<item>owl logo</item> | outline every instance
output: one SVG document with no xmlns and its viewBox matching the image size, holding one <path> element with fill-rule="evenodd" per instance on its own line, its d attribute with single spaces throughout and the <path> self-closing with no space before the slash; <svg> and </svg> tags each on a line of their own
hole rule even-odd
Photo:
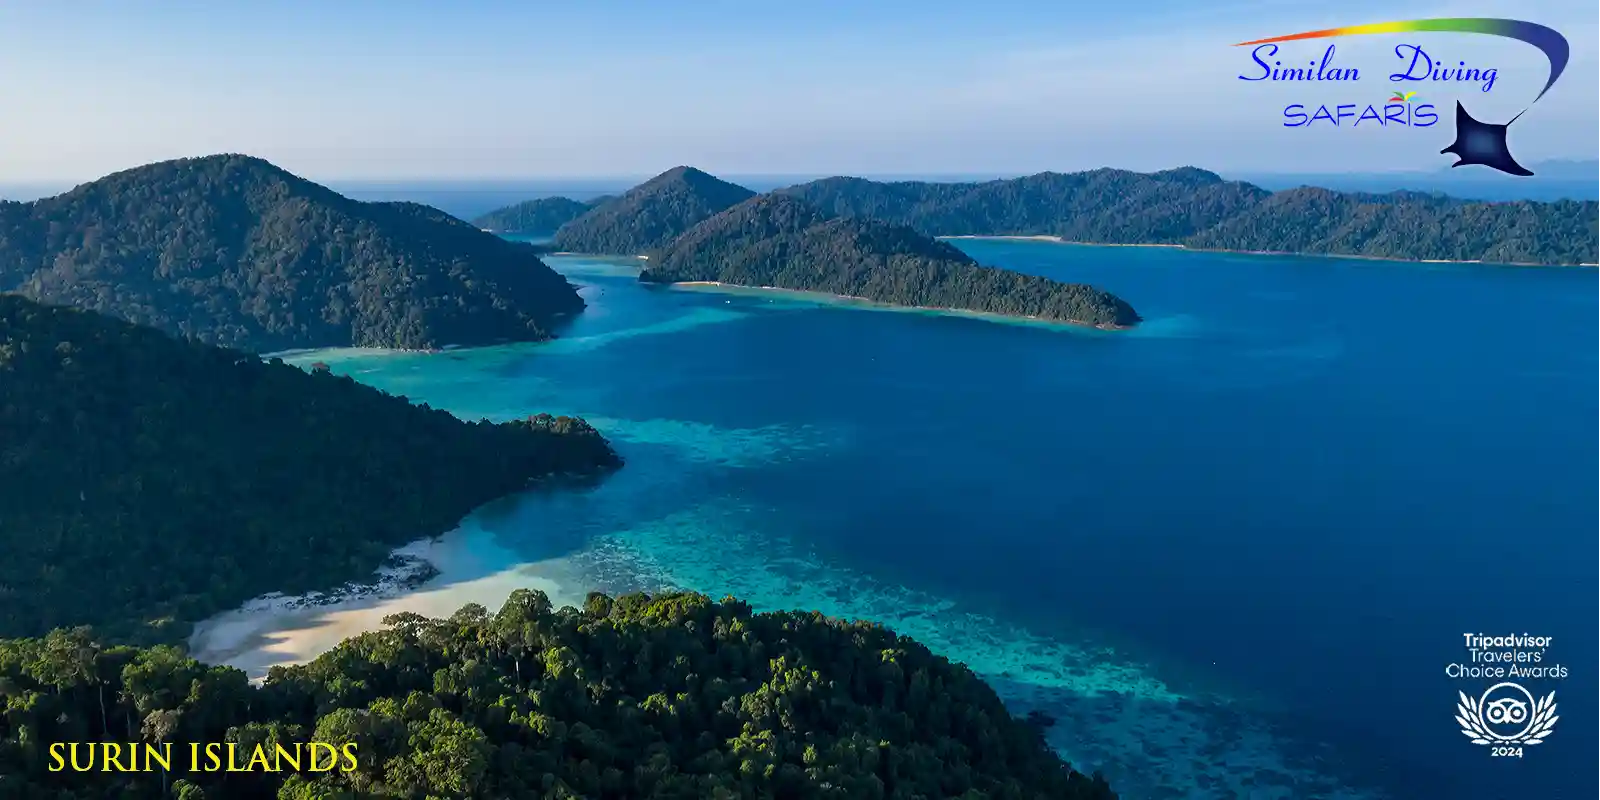
<svg viewBox="0 0 1600 800">
<path fill-rule="evenodd" d="M 1541 699 L 1536 699 L 1526 689 L 1515 683 L 1506 682 L 1492 686 L 1478 698 L 1472 698 L 1458 691 L 1459 698 L 1456 719 L 1462 731 L 1475 745 L 1538 745 L 1553 732 L 1554 723 L 1558 720 L 1553 692 Z"/>
<path fill-rule="evenodd" d="M 1485 721 L 1494 725 L 1523 723 L 1527 718 L 1529 706 L 1526 702 L 1509 697 L 1501 697 L 1483 705 L 1483 716 Z"/>
</svg>

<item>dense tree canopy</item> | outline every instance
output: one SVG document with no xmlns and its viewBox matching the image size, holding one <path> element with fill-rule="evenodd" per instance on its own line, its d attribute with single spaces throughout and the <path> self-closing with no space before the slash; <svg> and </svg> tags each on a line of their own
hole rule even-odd
<svg viewBox="0 0 1600 800">
<path fill-rule="evenodd" d="M 1596 263 L 1600 238 L 1600 205 L 1593 201 L 1470 203 L 1415 193 L 1379 195 L 1334 192 L 1317 188 L 1300 188 L 1276 193 L 1257 205 L 1185 240 L 1187 245 L 1199 248 L 1366 256 L 1371 257 L 1565 265 Z"/>
<path fill-rule="evenodd" d="M 56 626 L 93 624 L 120 638 L 172 640 L 188 636 L 186 623 L 271 591 L 300 592 L 370 577 L 396 546 L 448 531 L 472 508 L 554 473 L 595 474 L 620 463 L 604 438 L 580 419 L 542 417 L 511 424 L 468 423 L 322 370 L 309 373 L 279 362 L 176 338 L 94 313 L 38 304 L 15 295 L 0 295 L 0 635 L 35 635 Z"/>
<path fill-rule="evenodd" d="M 993 691 L 971 672 L 880 626 L 795 612 L 757 614 L 730 597 L 717 604 L 700 595 L 589 597 L 584 609 L 555 609 L 540 591 L 518 590 L 497 613 L 469 605 L 446 621 L 397 614 L 386 629 L 350 639 L 306 666 L 274 669 L 260 688 L 235 669 L 202 666 L 167 646 L 144 650 L 101 647 L 85 629 L 55 631 L 43 639 L 0 641 L 0 797 L 155 798 L 169 785 L 182 798 L 523 798 L 701 800 L 760 798 L 1115 800 L 1105 781 L 1072 771 L 1047 749 L 1036 728 L 1011 718 Z M 188 742 L 292 743 L 312 741 L 355 745 L 357 767 L 351 772 L 186 772 Z M 47 772 L 47 743 L 78 740 L 174 742 L 174 773 Z"/>
<path fill-rule="evenodd" d="M 1376 196 L 1305 188 L 1274 193 L 1193 167 L 1145 174 L 1109 169 L 1067 174 L 1052 173 L 976 183 L 880 182 L 838 176 L 779 190 L 807 200 L 832 214 L 867 217 L 909 226 L 927 235 L 1051 235 L 1078 242 L 1177 244 L 1206 249 L 1334 254 L 1406 259 L 1479 260 L 1504 263 L 1575 264 L 1596 262 L 1600 244 L 1600 203 L 1586 201 L 1483 203 L 1408 192 Z"/>
<path fill-rule="evenodd" d="M 557 231 L 552 244 L 558 250 L 590 254 L 640 255 L 662 246 L 698 223 L 754 196 L 750 190 L 721 180 L 694 168 L 680 166 L 659 175 L 616 198 L 602 203 Z"/>
<path fill-rule="evenodd" d="M 640 280 L 652 282 L 705 281 L 823 292 L 899 305 L 960 309 L 1113 327 L 1133 325 L 1140 320 L 1134 310 L 1119 298 L 1090 286 L 1063 283 L 1005 270 L 983 267 L 954 247 L 901 226 L 858 217 L 830 217 L 810 204 L 786 194 L 758 196 L 699 224 L 653 255 Z"/>
<path fill-rule="evenodd" d="M 546 197 L 526 201 L 492 211 L 473 220 L 473 224 L 485 229 L 505 234 L 544 234 L 551 233 L 586 212 L 591 208 L 613 198 L 603 197 L 584 203 L 564 197 Z"/>
<path fill-rule="evenodd" d="M 928 235 L 1058 235 L 1070 240 L 1118 243 L 1176 243 L 1258 202 L 1268 192 L 1247 184 L 1228 182 L 1204 170 L 1186 168 L 1146 174 L 1110 169 L 1065 174 L 1048 172 L 1022 178 L 972 183 L 897 182 L 882 183 L 856 178 L 828 178 L 779 191 L 805 199 L 833 214 L 871 218 L 906 225 Z"/>
<path fill-rule="evenodd" d="M 27 203 L 0 203 L 0 291 L 14 291 L 48 302 L 86 308 L 219 345 L 261 352 L 303 347 L 350 346 L 424 348 L 549 338 L 553 322 L 584 307 L 574 288 L 540 261 L 533 249 L 506 241 L 429 207 L 406 203 L 360 203 L 247 156 L 228 155 L 164 162 L 116 173 L 58 196 Z"/>
</svg>

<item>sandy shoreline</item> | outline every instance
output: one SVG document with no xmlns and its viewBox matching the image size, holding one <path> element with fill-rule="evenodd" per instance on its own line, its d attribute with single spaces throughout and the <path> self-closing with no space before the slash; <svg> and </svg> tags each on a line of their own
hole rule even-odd
<svg viewBox="0 0 1600 800">
<path fill-rule="evenodd" d="M 917 306 L 907 306 L 873 300 L 868 298 L 770 286 L 751 286 L 713 281 L 683 281 L 667 284 L 674 287 L 704 286 L 766 291 L 799 295 L 807 295 L 860 302 L 887 309 L 896 309 L 930 311 L 1007 320 L 1027 320 L 1046 324 L 1067 325 L 1111 331 L 1131 330 L 1133 326 L 1101 325 L 1072 320 L 1046 319 L 1034 316 L 1007 315 L 960 308 Z"/>
<path fill-rule="evenodd" d="M 1401 263 L 1468 264 L 1495 266 L 1567 268 L 1574 266 L 1583 268 L 1600 266 L 1600 263 L 1581 262 L 1575 265 L 1558 265 L 1515 262 L 1485 262 L 1481 260 L 1412 259 L 1347 254 L 1193 248 L 1181 244 L 1159 243 L 1115 243 L 1067 240 L 1060 236 L 1046 235 L 949 235 L 933 237 L 940 240 L 990 240 L 1035 241 L 1078 246 L 1096 247 L 1160 248 L 1181 250 L 1189 252 L 1281 257 L 1285 256 L 1348 259 Z M 715 282 L 683 282 L 678 285 L 720 285 Z M 583 254 L 562 252 L 545 255 L 577 256 Z M 639 255 L 632 258 L 647 259 L 647 256 Z"/>
<path fill-rule="evenodd" d="M 970 239 L 979 240 L 1010 240 L 1033 241 L 1046 241 L 1058 243 L 1068 243 L 1062 237 L 1050 235 L 951 235 L 934 237 L 942 240 L 947 239 L 966 240 Z"/>
<path fill-rule="evenodd" d="M 1058 236 L 1040 235 L 954 235 L 934 237 L 943 240 L 996 240 L 1039 241 L 1078 246 L 1103 247 L 1162 248 L 1183 250 L 1189 252 L 1230 254 L 1260 256 L 1282 256 L 1364 260 L 1399 263 L 1468 264 L 1494 266 L 1562 268 L 1600 266 L 1596 263 L 1582 262 L 1576 265 L 1559 265 L 1516 262 L 1485 262 L 1480 260 L 1410 259 L 1348 254 L 1218 249 L 1208 248 L 1193 248 L 1180 244 L 1154 243 L 1117 243 L 1070 241 Z"/>
<path fill-rule="evenodd" d="M 542 256 L 556 256 L 585 258 L 608 259 L 625 259 L 648 260 L 648 256 L 643 254 L 627 255 L 621 254 L 588 253 L 573 251 L 552 251 L 539 254 Z"/>
<path fill-rule="evenodd" d="M 544 590 L 555 606 L 581 605 L 586 595 L 563 587 L 549 576 L 555 571 L 549 564 L 521 563 L 481 529 L 464 526 L 441 537 L 415 542 L 393 552 L 398 565 L 380 570 L 371 584 L 328 594 L 318 593 L 295 597 L 272 593 L 196 624 L 187 644 L 191 656 L 205 663 L 240 668 L 253 680 L 261 680 L 272 666 L 304 664 L 351 637 L 383 627 L 383 617 L 407 611 L 433 618 L 447 617 L 468 603 L 480 603 L 493 614 L 516 588 Z"/>
<path fill-rule="evenodd" d="M 281 359 L 286 361 L 316 355 L 328 358 L 337 358 L 348 355 L 377 356 L 419 354 L 432 354 L 458 348 L 458 345 L 445 345 L 440 348 L 432 349 L 418 349 L 340 346 L 335 346 L 312 348 L 300 348 L 259 354 L 261 360 Z"/>
<path fill-rule="evenodd" d="M 954 235 L 934 237 L 941 240 L 994 240 L 1037 241 L 1081 246 L 1191 249 L 1179 244 L 1149 243 L 1110 243 L 1077 241 L 1067 240 L 1059 236 L 1043 235 Z M 1236 252 L 1234 251 L 1214 251 L 1218 252 Z M 1214 252 L 1212 251 L 1195 251 L 1199 252 Z"/>
</svg>

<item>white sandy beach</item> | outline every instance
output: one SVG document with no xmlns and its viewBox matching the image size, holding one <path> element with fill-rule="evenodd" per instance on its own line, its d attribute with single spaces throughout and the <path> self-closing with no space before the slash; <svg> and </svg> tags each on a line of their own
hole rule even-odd
<svg viewBox="0 0 1600 800">
<path fill-rule="evenodd" d="M 402 570 L 380 573 L 375 589 L 326 602 L 317 596 L 297 598 L 269 594 L 197 624 L 188 643 L 191 655 L 202 662 L 232 666 L 245 671 L 253 681 L 262 678 L 272 666 L 306 663 L 351 636 L 381 628 L 384 616 L 407 611 L 429 617 L 447 617 L 468 603 L 478 603 L 495 612 L 514 589 L 542 589 L 556 606 L 581 605 L 585 595 L 567 590 L 545 575 L 550 571 L 535 563 L 515 563 L 510 553 L 494 544 L 486 532 L 466 526 L 437 539 L 419 541 L 395 552 L 399 557 L 430 563 L 440 573 L 417 588 L 404 588 Z"/>
<path fill-rule="evenodd" d="M 1084 246 L 1107 247 L 1143 247 L 1187 249 L 1183 245 L 1177 244 L 1151 243 L 1110 243 L 1071 241 L 1059 236 L 1049 235 L 953 235 L 934 237 L 943 240 L 992 240 L 1037 241 Z"/>
<path fill-rule="evenodd" d="M 939 239 L 954 239 L 965 240 L 969 239 L 990 240 L 1013 240 L 1036 241 L 1047 241 L 1059 243 L 1067 243 L 1062 237 L 1050 235 L 952 235 L 935 237 Z"/>
<path fill-rule="evenodd" d="M 1513 263 L 1486 262 L 1479 260 L 1409 259 L 1347 254 L 1317 253 L 1301 253 L 1278 251 L 1207 249 L 1191 248 L 1181 244 L 1159 243 L 1113 243 L 1070 241 L 1058 236 L 1042 235 L 952 235 L 935 237 L 942 240 L 1004 240 L 1039 241 L 1078 246 L 1106 247 L 1159 248 L 1176 249 L 1199 253 L 1216 253 L 1240 255 L 1306 257 L 1361 260 L 1402 263 L 1455 264 L 1478 264 L 1490 266 L 1533 267 L 1547 267 L 1553 265 L 1512 262 Z M 1577 267 L 1594 267 L 1600 264 L 1580 262 Z"/>
<path fill-rule="evenodd" d="M 925 306 L 907 306 L 881 302 L 862 297 L 768 286 L 749 286 L 712 281 L 681 281 L 669 284 L 672 288 L 693 291 L 711 290 L 734 293 L 763 293 L 809 300 L 830 305 L 846 305 L 851 307 L 890 312 L 928 312 L 966 317 L 1011 324 L 1027 324 L 1047 327 L 1104 330 L 1119 330 L 1121 329 L 1066 320 L 1048 320 L 1033 316 L 1016 316 L 956 308 Z M 1001 238 L 997 237 L 968 237 L 973 238 Z"/>
<path fill-rule="evenodd" d="M 437 352 L 435 350 L 363 347 L 327 347 L 325 348 L 303 348 L 263 353 L 259 357 L 264 360 L 278 358 L 289 362 L 314 356 L 322 360 L 334 360 L 353 357 L 390 356 Z"/>
</svg>

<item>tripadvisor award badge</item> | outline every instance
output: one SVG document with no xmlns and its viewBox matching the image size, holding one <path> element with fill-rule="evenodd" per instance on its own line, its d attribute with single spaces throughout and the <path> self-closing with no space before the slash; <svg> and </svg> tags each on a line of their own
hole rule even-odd
<svg viewBox="0 0 1600 800">
<path fill-rule="evenodd" d="M 1452 663 L 1446 667 L 1447 677 L 1458 679 L 1485 679 L 1497 681 L 1479 693 L 1458 689 L 1454 720 L 1472 744 L 1488 747 L 1490 756 L 1523 758 L 1525 747 L 1541 744 L 1552 734 L 1558 720 L 1555 690 L 1540 692 L 1531 691 L 1524 685 L 1532 682 L 1557 680 L 1567 677 L 1567 667 L 1549 660 L 1549 649 L 1554 637 L 1522 635 L 1494 636 L 1468 633 L 1463 635 L 1468 657 L 1464 663 Z"/>
<path fill-rule="evenodd" d="M 1537 745 L 1551 734 L 1557 720 L 1555 695 L 1553 691 L 1538 700 L 1525 688 L 1516 683 L 1504 682 L 1491 687 L 1476 699 L 1460 691 L 1456 719 L 1473 744 L 1494 746 L 1495 750 L 1510 749 L 1517 744 Z M 1491 755 L 1521 755 L 1519 747 L 1516 753 L 1492 752 Z"/>
</svg>

